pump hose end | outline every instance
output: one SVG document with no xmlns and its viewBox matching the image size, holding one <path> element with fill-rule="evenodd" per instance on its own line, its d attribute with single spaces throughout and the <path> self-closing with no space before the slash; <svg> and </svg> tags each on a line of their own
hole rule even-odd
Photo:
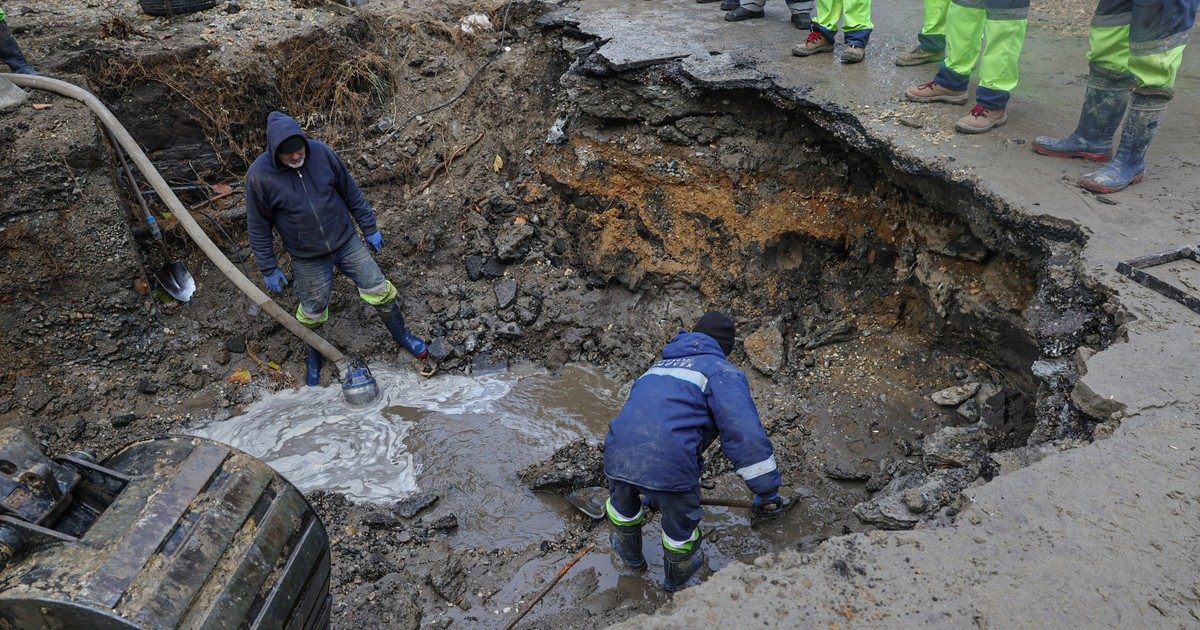
<svg viewBox="0 0 1200 630">
<path fill-rule="evenodd" d="M 381 395 L 380 389 L 367 364 L 361 359 L 354 358 L 349 360 L 345 373 L 342 379 L 342 388 L 345 401 L 352 406 L 360 407 L 369 405 L 379 399 Z"/>
</svg>

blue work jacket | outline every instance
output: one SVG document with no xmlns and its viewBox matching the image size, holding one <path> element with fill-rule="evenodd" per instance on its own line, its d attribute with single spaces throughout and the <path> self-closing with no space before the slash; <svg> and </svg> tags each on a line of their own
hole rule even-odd
<svg viewBox="0 0 1200 630">
<path fill-rule="evenodd" d="M 751 490 L 757 494 L 769 493 L 782 485 L 771 443 L 759 418 L 745 375 L 728 361 L 717 342 L 706 334 L 680 331 L 663 350 L 662 358 L 637 380 L 623 409 L 610 423 L 604 449 L 604 470 L 608 477 L 657 491 L 680 492 L 695 488 L 699 483 L 703 453 L 715 438 L 720 438 L 722 449 Z"/>
</svg>

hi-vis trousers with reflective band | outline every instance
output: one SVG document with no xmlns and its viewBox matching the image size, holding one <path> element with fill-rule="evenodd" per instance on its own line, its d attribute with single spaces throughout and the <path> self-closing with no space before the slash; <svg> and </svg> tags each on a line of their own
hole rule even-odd
<svg viewBox="0 0 1200 630">
<path fill-rule="evenodd" d="M 301 302 L 296 311 L 296 318 L 305 325 L 315 327 L 324 323 L 329 317 L 328 305 L 331 297 L 333 282 L 333 272 L 336 267 L 354 282 L 362 299 L 373 306 L 381 306 L 396 299 L 397 291 L 393 284 L 386 279 L 365 245 L 360 239 L 353 237 L 331 255 L 315 259 L 305 259 L 293 258 L 292 265 L 297 295 Z"/>
<path fill-rule="evenodd" d="M 1018 81 L 1018 63 L 1026 32 L 1029 0 L 952 0 L 946 15 L 946 56 L 934 80 L 939 85 L 957 91 L 965 91 L 968 86 L 970 76 L 978 60 L 980 67 L 980 80 L 976 93 L 977 103 L 989 109 L 1004 109 Z M 986 37 L 986 45 L 980 61 L 982 43 Z"/>
<path fill-rule="evenodd" d="M 816 6 L 817 14 L 813 21 L 814 28 L 820 32 L 828 39 L 833 40 L 838 28 L 839 19 L 841 19 L 846 45 L 865 48 L 873 27 L 871 19 L 871 0 L 817 0 Z"/>
<path fill-rule="evenodd" d="M 920 49 L 932 52 L 943 52 L 946 47 L 946 23 L 948 8 L 951 0 L 924 0 L 923 21 L 922 29 L 918 38 Z"/>
<path fill-rule="evenodd" d="M 1170 97 L 1181 62 L 1189 31 L 1194 25 L 1200 0 L 1167 0 L 1151 2 L 1130 0 L 1100 0 L 1091 24 L 1088 60 L 1093 64 L 1115 72 L 1134 75 L 1139 92 Z"/>
</svg>

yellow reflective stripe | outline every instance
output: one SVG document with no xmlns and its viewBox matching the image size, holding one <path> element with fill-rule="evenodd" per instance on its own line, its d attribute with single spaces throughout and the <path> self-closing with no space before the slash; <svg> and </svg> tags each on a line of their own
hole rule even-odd
<svg viewBox="0 0 1200 630">
<path fill-rule="evenodd" d="M 678 541 L 671 538 L 664 532 L 662 536 L 663 544 L 665 549 L 679 553 L 690 551 L 695 546 L 695 542 L 700 538 L 700 531 L 697 527 L 688 539 L 682 541 Z"/>
<path fill-rule="evenodd" d="M 365 292 L 360 290 L 359 294 L 361 299 L 373 306 L 380 306 L 396 299 L 398 293 L 396 287 L 389 281 L 385 281 L 385 286 L 383 291 L 378 293 L 372 292 Z"/>
<path fill-rule="evenodd" d="M 319 326 L 327 321 L 329 317 L 329 308 L 327 307 L 323 313 L 317 318 L 310 317 L 305 313 L 302 305 L 299 305 L 296 310 L 295 316 L 298 321 L 307 326 L 311 327 L 315 327 Z"/>
<path fill-rule="evenodd" d="M 620 514 L 612 504 L 610 498 L 605 501 L 605 507 L 606 513 L 609 519 L 614 525 L 626 527 L 640 525 L 644 523 L 647 519 L 644 509 L 639 509 L 638 513 L 633 517 L 626 517 Z"/>
<path fill-rule="evenodd" d="M 1025 19 L 1010 19 L 1000 20 L 986 19 L 984 26 L 984 35 L 987 43 L 982 53 L 979 85 L 990 89 L 1011 92 L 1018 84 L 1018 62 L 1026 35 L 1027 23 Z"/>
<path fill-rule="evenodd" d="M 1129 44 L 1130 25 L 1121 26 L 1093 26 L 1089 33 L 1089 51 L 1087 57 L 1089 61 L 1106 69 L 1121 73 L 1129 72 L 1130 51 Z"/>
<path fill-rule="evenodd" d="M 1172 89 L 1174 85 L 1182 60 L 1185 46 L 1181 45 L 1173 49 L 1159 53 L 1144 55 L 1131 55 L 1128 62 L 1129 70 L 1136 77 L 1139 90 L 1150 88 Z"/>
</svg>

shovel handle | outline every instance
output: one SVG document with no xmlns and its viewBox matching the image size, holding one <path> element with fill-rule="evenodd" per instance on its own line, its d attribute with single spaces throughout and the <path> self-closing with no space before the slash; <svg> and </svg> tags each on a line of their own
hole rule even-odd
<svg viewBox="0 0 1200 630">
<path fill-rule="evenodd" d="M 753 502 L 748 500 L 717 498 L 702 497 L 700 501 L 701 505 L 726 507 L 748 509 L 753 509 Z"/>
</svg>

